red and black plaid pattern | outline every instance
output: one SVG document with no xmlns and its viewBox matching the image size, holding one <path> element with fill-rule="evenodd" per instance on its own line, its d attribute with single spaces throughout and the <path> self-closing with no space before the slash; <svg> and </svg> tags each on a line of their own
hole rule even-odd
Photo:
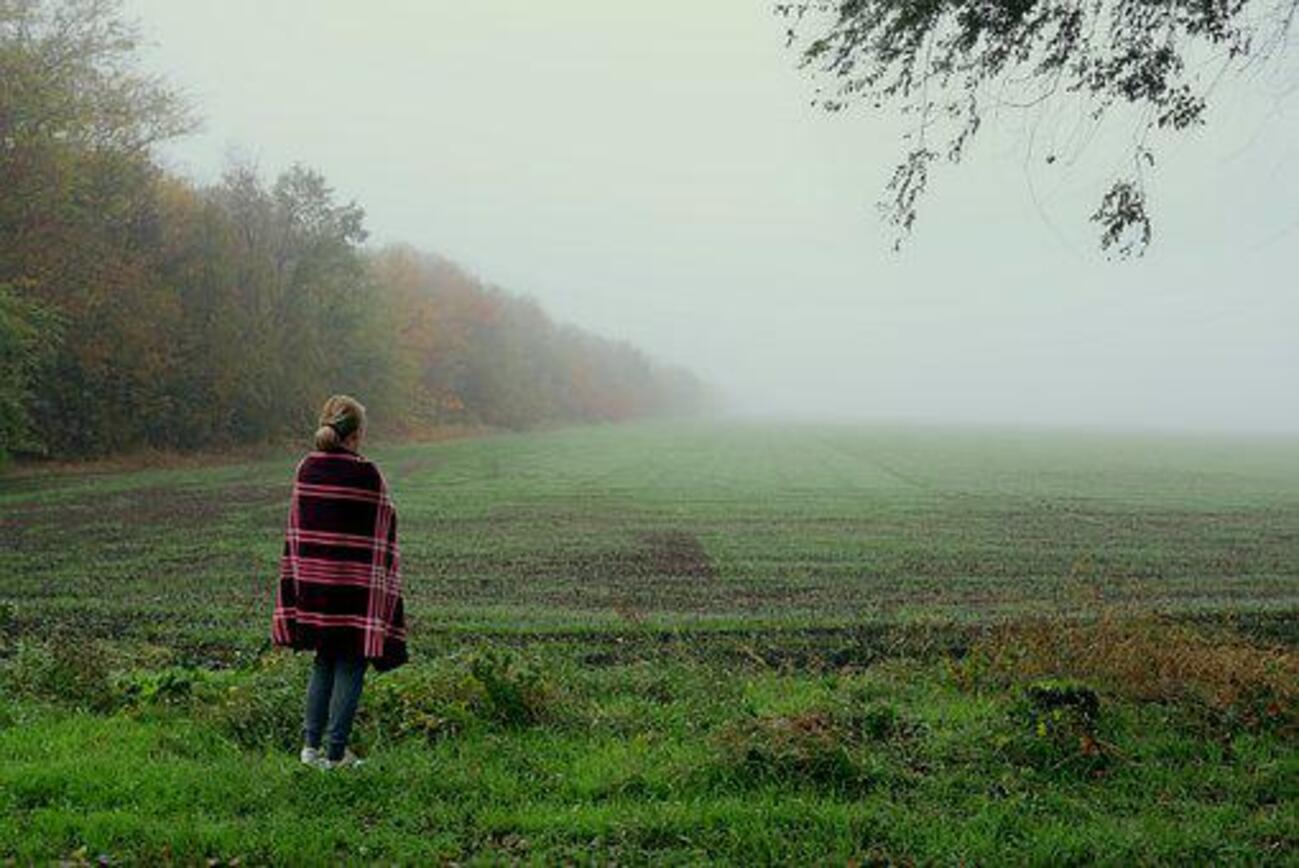
<svg viewBox="0 0 1299 868">
<path fill-rule="evenodd" d="M 347 451 L 311 452 L 297 467 L 287 524 L 272 630 L 274 644 L 302 650 L 324 649 L 363 655 L 379 670 L 394 668 L 407 661 L 405 624 L 401 585 L 396 512 L 379 469 L 368 460 Z"/>
</svg>

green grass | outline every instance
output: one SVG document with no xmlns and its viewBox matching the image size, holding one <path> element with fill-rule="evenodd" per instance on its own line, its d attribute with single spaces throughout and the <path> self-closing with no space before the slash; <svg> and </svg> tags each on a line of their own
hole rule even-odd
<svg viewBox="0 0 1299 868">
<path fill-rule="evenodd" d="M 1055 675 L 1087 679 L 1101 699 L 1099 720 L 1081 721 L 1033 707 L 1027 676 L 976 667 L 989 625 L 1048 615 L 1063 623 L 1102 611 L 1234 623 L 1256 638 L 1295 644 L 1299 598 L 1299 443 L 1288 440 L 649 423 L 373 449 L 397 500 L 415 656 L 410 667 L 368 680 L 356 738 L 372 762 L 354 775 L 308 773 L 293 755 L 306 660 L 268 651 L 269 613 L 290 475 L 297 455 L 211 468 L 11 475 L 0 484 L 0 859 L 267 862 L 670 862 L 1277 863 L 1299 851 L 1299 763 L 1293 694 L 1133 689 L 1095 660 Z M 487 689 L 482 666 L 518 688 L 517 708 Z M 1254 678 L 1294 659 L 1281 650 L 1252 669 Z"/>
<path fill-rule="evenodd" d="M 1215 862 L 1279 860 L 1299 844 L 1299 758 L 1290 742 L 1258 733 L 1236 732 L 1224 742 L 1205 738 L 1194 719 L 1156 707 L 1113 702 L 1104 707 L 1103 735 L 1121 744 L 1123 755 L 1095 771 L 1072 763 L 1070 751 L 1043 746 L 1031 728 L 1015 717 L 1013 695 L 959 691 L 934 667 L 895 663 L 867 673 L 825 674 L 726 671 L 704 665 L 639 664 L 565 674 L 563 698 L 546 724 L 517 730 L 478 719 L 445 738 L 391 738 L 372 717 L 362 720 L 358 736 L 374 759 L 355 774 L 324 774 L 298 767 L 290 751 L 242 743 L 203 713 L 201 700 L 181 708 L 131 707 L 107 717 L 22 704 L 0 730 L 1 851 L 24 861 L 77 852 L 152 862 L 165 853 L 184 862 L 212 858 L 285 863 L 343 858 L 406 861 L 591 858 L 623 861 L 841 862 L 857 858 L 1057 864 L 1064 862 Z M 841 752 L 834 774 L 796 753 L 781 760 L 754 721 L 787 720 L 813 711 L 882 706 L 898 725 L 834 742 L 824 749 Z"/>
</svg>

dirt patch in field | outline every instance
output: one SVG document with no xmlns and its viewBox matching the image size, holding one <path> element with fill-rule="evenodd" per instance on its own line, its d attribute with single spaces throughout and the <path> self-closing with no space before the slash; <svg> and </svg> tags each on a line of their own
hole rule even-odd
<svg viewBox="0 0 1299 868">
<path fill-rule="evenodd" d="M 267 506 L 277 501 L 283 501 L 287 509 L 288 493 L 287 486 L 276 485 L 272 486 L 238 485 L 218 489 L 200 490 L 153 488 L 132 492 L 131 502 L 122 516 L 141 523 L 187 526 L 198 526 L 246 509 Z"/>
<path fill-rule="evenodd" d="M 715 567 L 696 536 L 680 530 L 669 530 L 643 533 L 639 537 L 639 547 L 636 551 L 636 560 L 645 562 L 651 572 L 665 575 L 703 579 L 712 579 L 716 577 Z"/>
<path fill-rule="evenodd" d="M 536 574 L 617 584 L 632 579 L 646 578 L 708 580 L 715 578 L 716 569 L 696 536 L 680 529 L 638 533 L 632 545 L 602 550 L 548 553 L 534 561 L 526 561 L 517 565 Z"/>
<path fill-rule="evenodd" d="M 82 534 L 93 528 L 105 528 L 114 531 L 124 525 L 145 525 L 184 528 L 200 527 L 246 509 L 264 507 L 279 501 L 287 504 L 288 492 L 286 486 L 235 485 L 220 488 L 196 489 L 149 487 L 106 494 L 98 498 L 66 502 L 11 507 L 3 522 L 5 531 L 31 531 L 41 534 L 48 532 L 59 536 L 71 533 Z"/>
<path fill-rule="evenodd" d="M 443 587 L 462 600 L 488 600 L 587 611 L 612 609 L 632 613 L 665 610 L 683 611 L 710 610 L 727 591 L 717 579 L 718 569 L 696 536 L 678 528 L 631 533 L 622 544 L 572 544 L 558 539 L 556 546 L 493 556 L 476 553 L 471 557 L 439 558 L 430 564 L 448 584 Z M 457 577 L 467 572 L 476 577 L 472 587 Z"/>
</svg>

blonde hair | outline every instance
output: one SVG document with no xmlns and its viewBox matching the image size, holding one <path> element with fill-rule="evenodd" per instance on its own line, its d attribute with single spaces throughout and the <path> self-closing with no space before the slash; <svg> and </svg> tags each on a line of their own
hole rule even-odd
<svg viewBox="0 0 1299 868">
<path fill-rule="evenodd" d="M 353 433 L 364 431 L 366 423 L 366 410 L 360 402 L 348 395 L 333 395 L 325 403 L 320 413 L 318 427 L 314 435 L 315 449 L 325 451 L 338 448 Z"/>
</svg>

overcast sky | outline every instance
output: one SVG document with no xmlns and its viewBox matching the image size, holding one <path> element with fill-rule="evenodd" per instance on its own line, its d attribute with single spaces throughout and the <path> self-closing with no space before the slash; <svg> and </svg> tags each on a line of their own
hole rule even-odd
<svg viewBox="0 0 1299 868">
<path fill-rule="evenodd" d="M 648 4 L 588 0 L 127 0 L 152 43 L 146 60 L 190 94 L 207 122 L 201 133 L 165 149 L 168 164 L 200 181 L 215 179 L 232 156 L 254 159 L 269 175 L 297 160 L 323 171 L 342 195 L 365 206 L 374 243 L 402 240 L 455 259 L 485 279 L 539 299 L 556 317 L 635 342 L 658 358 L 686 365 L 717 385 L 745 412 L 981 423 L 1299 431 L 1299 96 L 1284 96 L 1299 76 L 1282 69 L 1220 87 L 1208 128 L 1174 144 L 1153 176 L 1156 244 L 1142 262 L 1110 263 L 1097 251 L 1094 228 L 1086 223 L 1109 174 L 1125 166 L 1122 124 L 1096 137 L 1073 166 L 1045 164 L 1043 142 L 1064 140 L 1074 128 L 1069 119 L 1001 111 L 962 166 L 935 176 L 914 237 L 898 255 L 873 207 L 901 149 L 898 120 L 863 111 L 833 118 L 809 106 L 814 86 L 787 49 L 769 0 L 662 0 Z"/>
</svg>

